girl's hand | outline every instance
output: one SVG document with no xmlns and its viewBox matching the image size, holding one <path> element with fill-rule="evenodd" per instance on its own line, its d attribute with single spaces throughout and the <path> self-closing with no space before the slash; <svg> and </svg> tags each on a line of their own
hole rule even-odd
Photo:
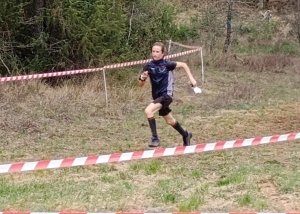
<svg viewBox="0 0 300 214">
<path fill-rule="evenodd" d="M 196 80 L 195 79 L 191 79 L 192 88 L 193 86 L 194 88 L 197 84 Z"/>
<path fill-rule="evenodd" d="M 144 71 L 141 76 L 141 78 L 145 80 L 146 79 L 148 78 L 148 71 Z"/>
</svg>

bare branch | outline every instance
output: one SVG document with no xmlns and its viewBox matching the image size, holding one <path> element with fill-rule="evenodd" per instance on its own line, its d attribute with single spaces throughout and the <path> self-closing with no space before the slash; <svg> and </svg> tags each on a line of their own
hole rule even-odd
<svg viewBox="0 0 300 214">
<path fill-rule="evenodd" d="M 134 5 L 133 5 L 131 13 L 130 21 L 129 25 L 130 23 L 130 25 L 128 36 L 127 43 L 128 45 L 129 41 L 131 33 L 132 25 L 132 21 L 134 10 Z"/>
<path fill-rule="evenodd" d="M 0 59 L 2 63 L 6 68 L 9 74 L 10 74 L 10 70 L 9 69 L 3 60 L 1 56 L 1 53 L 0 55 Z"/>
</svg>

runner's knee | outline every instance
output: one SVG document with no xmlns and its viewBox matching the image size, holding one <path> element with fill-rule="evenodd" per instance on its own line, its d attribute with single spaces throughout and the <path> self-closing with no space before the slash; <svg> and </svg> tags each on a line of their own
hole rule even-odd
<svg viewBox="0 0 300 214">
<path fill-rule="evenodd" d="M 166 123 L 171 126 L 174 126 L 176 122 L 177 121 L 173 118 L 167 118 L 169 119 L 165 119 Z"/>
<path fill-rule="evenodd" d="M 146 111 L 144 111 L 148 118 L 153 117 L 153 113 L 151 108 L 148 107 L 144 110 Z"/>
</svg>

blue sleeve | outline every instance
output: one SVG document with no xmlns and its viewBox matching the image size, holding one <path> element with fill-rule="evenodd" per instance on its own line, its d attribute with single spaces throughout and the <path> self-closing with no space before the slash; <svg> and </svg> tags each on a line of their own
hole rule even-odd
<svg viewBox="0 0 300 214">
<path fill-rule="evenodd" d="M 149 71 L 150 67 L 149 69 L 150 65 L 148 62 L 144 67 L 143 69 L 143 73 L 145 71 Z"/>
<path fill-rule="evenodd" d="M 149 71 L 149 63 L 147 63 L 143 68 L 142 74 L 144 71 Z"/>
<path fill-rule="evenodd" d="M 174 70 L 176 68 L 177 64 L 176 62 L 170 61 L 169 63 L 168 61 L 167 68 L 169 70 Z"/>
</svg>

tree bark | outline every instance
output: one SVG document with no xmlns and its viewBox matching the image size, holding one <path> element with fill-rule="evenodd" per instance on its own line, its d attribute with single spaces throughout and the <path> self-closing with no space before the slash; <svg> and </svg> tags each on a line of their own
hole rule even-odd
<svg viewBox="0 0 300 214">
<path fill-rule="evenodd" d="M 223 50 L 223 53 L 227 53 L 229 45 L 230 45 L 231 41 L 232 25 L 232 8 L 233 4 L 232 0 L 227 0 L 228 5 L 227 20 L 227 31 L 226 38 Z"/>
<path fill-rule="evenodd" d="M 261 10 L 264 9 L 264 0 L 259 0 L 258 4 L 258 8 Z"/>
<path fill-rule="evenodd" d="M 296 29 L 298 42 L 300 43 L 300 0 L 297 0 L 296 13 Z"/>
<path fill-rule="evenodd" d="M 44 32 L 44 27 L 43 22 L 44 16 L 43 18 L 44 14 L 44 8 L 45 4 L 44 0 L 35 0 L 35 13 L 37 20 L 37 27 L 36 34 L 37 38 L 40 37 L 42 32 Z"/>
</svg>

